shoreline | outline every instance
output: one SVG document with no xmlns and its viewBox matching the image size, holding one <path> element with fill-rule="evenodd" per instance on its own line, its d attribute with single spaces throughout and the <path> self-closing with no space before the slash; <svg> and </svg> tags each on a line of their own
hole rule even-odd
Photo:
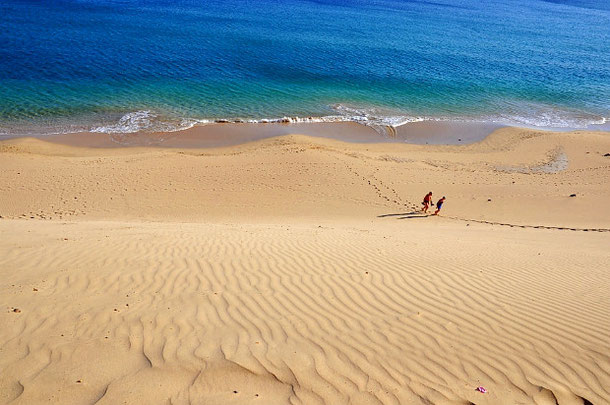
<svg viewBox="0 0 610 405">
<path fill-rule="evenodd" d="M 319 121 L 310 119 L 284 118 L 257 122 L 222 120 L 205 123 L 197 123 L 187 128 L 169 131 L 108 132 L 86 131 L 51 134 L 33 134 L 0 135 L 0 141 L 23 138 L 35 138 L 55 143 L 83 147 L 113 148 L 120 147 L 214 148 L 233 146 L 284 135 L 296 134 L 336 140 L 351 143 L 386 143 L 424 145 L 467 145 L 481 141 L 500 128 L 518 128 L 523 130 L 564 133 L 569 132 L 610 132 L 610 123 L 589 126 L 595 128 L 572 128 L 536 127 L 502 124 L 488 121 L 430 120 L 415 121 L 397 125 L 372 125 L 355 120 Z"/>
<path fill-rule="evenodd" d="M 228 147 L 283 135 L 297 134 L 332 139 L 352 143 L 398 143 L 426 145 L 464 145 L 479 142 L 500 128 L 518 128 L 535 131 L 556 132 L 610 132 L 610 122 L 589 125 L 585 128 L 532 126 L 516 123 L 510 124 L 493 121 L 475 120 L 411 118 L 387 117 L 381 120 L 355 117 L 349 118 L 338 116 L 308 117 L 288 117 L 256 120 L 228 119 L 192 120 L 192 124 L 180 129 L 156 131 L 139 128 L 138 120 L 143 119 L 147 122 L 148 113 L 157 116 L 147 111 L 126 114 L 121 120 L 128 118 L 137 121 L 128 125 L 111 125 L 88 131 L 81 131 L 54 133 L 38 133 L 34 130 L 30 133 L 11 134 L 4 132 L 0 134 L 0 141 L 21 138 L 37 138 L 56 143 L 76 146 L 109 148 L 114 147 L 140 147 L 144 146 L 203 148 Z M 389 120 L 397 122 L 389 124 Z"/>
<path fill-rule="evenodd" d="M 128 134 L 145 133 L 151 134 L 179 132 L 200 126 L 212 126 L 232 124 L 239 124 L 259 126 L 323 124 L 347 124 L 354 123 L 371 128 L 383 136 L 391 137 L 404 126 L 430 125 L 466 127 L 516 127 L 557 132 L 586 131 L 605 132 L 610 131 L 610 118 L 598 114 L 594 119 L 585 120 L 582 116 L 563 119 L 559 118 L 553 121 L 544 115 L 527 117 L 498 115 L 468 116 L 421 115 L 391 111 L 376 110 L 372 107 L 355 108 L 338 104 L 337 110 L 342 114 L 316 115 L 285 115 L 280 117 L 264 118 L 223 117 L 197 118 L 180 117 L 150 110 L 140 110 L 123 113 L 115 113 L 105 118 L 98 117 L 99 122 L 85 124 L 82 117 L 63 118 L 57 117 L 54 124 L 52 119 L 46 125 L 22 120 L 14 121 L 0 121 L 0 139 L 30 136 L 50 136 L 80 133 Z"/>
<path fill-rule="evenodd" d="M 118 147 L 145 147 L 150 146 L 174 148 L 206 148 L 229 147 L 284 135 L 296 134 L 336 140 L 351 143 L 381 143 L 451 145 L 464 145 L 481 141 L 496 130 L 505 127 L 494 123 L 427 121 L 413 122 L 394 127 L 387 126 L 383 133 L 370 126 L 351 121 L 339 122 L 258 123 L 221 123 L 199 124 L 183 130 L 167 132 L 106 133 L 100 132 L 82 132 L 62 134 L 34 136 L 30 135 L 6 136 L 0 137 L 0 141 L 23 138 L 35 138 L 54 143 L 83 147 L 113 148 Z"/>
</svg>

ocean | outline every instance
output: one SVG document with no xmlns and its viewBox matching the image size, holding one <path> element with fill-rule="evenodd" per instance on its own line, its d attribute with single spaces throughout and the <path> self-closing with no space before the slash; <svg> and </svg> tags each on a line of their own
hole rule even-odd
<svg viewBox="0 0 610 405">
<path fill-rule="evenodd" d="M 610 120 L 610 1 L 599 0 L 231 0 L 0 0 L 0 135 L 61 133 L 85 131 L 108 132 L 171 131 L 213 121 L 356 121 L 369 125 L 394 125 L 425 120 L 489 122 L 544 128 L 598 128 Z"/>
</svg>

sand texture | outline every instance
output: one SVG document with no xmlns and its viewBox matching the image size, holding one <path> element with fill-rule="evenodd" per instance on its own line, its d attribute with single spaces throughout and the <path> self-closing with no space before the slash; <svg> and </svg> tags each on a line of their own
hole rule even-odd
<svg viewBox="0 0 610 405">
<path fill-rule="evenodd" d="M 65 146 L 32 138 L 0 142 L 0 404 L 470 404 L 601 405 L 610 403 L 610 161 L 610 133 L 554 133 L 502 128 L 480 143 L 460 146 L 343 143 L 333 140 L 292 135 L 219 149 L 133 147 L 105 149 Z M 439 218 L 418 214 L 419 202 L 429 189 L 448 198 Z"/>
</svg>

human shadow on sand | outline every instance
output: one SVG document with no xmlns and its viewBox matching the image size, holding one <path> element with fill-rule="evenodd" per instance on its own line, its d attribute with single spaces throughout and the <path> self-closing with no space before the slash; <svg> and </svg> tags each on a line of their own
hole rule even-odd
<svg viewBox="0 0 610 405">
<path fill-rule="evenodd" d="M 396 218 L 399 219 L 405 219 L 422 218 L 426 218 L 432 215 L 430 214 L 421 214 L 417 215 L 409 215 Z"/>
<path fill-rule="evenodd" d="M 422 214 L 422 212 L 420 211 L 412 211 L 410 212 L 396 213 L 392 213 L 379 215 L 376 217 L 381 218 L 388 217 L 401 216 L 414 215 L 418 214 Z"/>
<path fill-rule="evenodd" d="M 421 211 L 413 211 L 411 212 L 397 213 L 383 214 L 378 216 L 378 218 L 393 217 L 399 217 L 395 219 L 402 219 L 421 218 L 425 218 L 431 215 L 431 214 L 422 213 Z"/>
</svg>

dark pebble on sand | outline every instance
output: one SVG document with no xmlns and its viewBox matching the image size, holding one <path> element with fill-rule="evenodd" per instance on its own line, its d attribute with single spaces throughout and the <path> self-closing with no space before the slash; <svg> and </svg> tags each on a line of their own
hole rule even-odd
<svg viewBox="0 0 610 405">
<path fill-rule="evenodd" d="M 576 197 L 576 194 L 570 194 L 570 197 Z"/>
<path fill-rule="evenodd" d="M 234 390 L 233 393 L 236 394 L 239 392 L 236 390 Z"/>
<path fill-rule="evenodd" d="M 492 200 L 490 198 L 486 201 L 491 202 Z"/>
<path fill-rule="evenodd" d="M 607 153 L 602 156 L 606 157 L 610 157 L 610 153 Z"/>
<path fill-rule="evenodd" d="M 20 313 L 21 311 L 21 310 L 17 308 L 13 308 L 12 312 L 16 313 Z"/>
</svg>

